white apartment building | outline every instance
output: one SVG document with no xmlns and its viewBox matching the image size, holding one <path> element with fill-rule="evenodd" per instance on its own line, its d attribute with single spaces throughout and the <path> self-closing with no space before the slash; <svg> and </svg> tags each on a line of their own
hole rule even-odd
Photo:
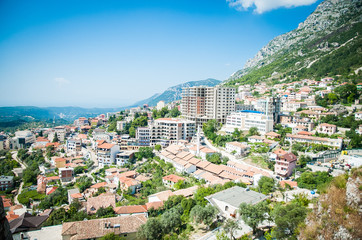
<svg viewBox="0 0 362 240">
<path fill-rule="evenodd" d="M 68 141 L 67 139 L 66 145 L 68 154 L 69 153 L 75 153 L 80 152 L 82 147 L 82 143 L 81 140 L 77 139 L 69 139 Z"/>
<path fill-rule="evenodd" d="M 235 154 L 238 155 L 242 155 L 248 151 L 249 149 L 250 151 L 250 147 L 246 145 L 239 142 L 229 142 L 225 144 L 225 150 L 231 153 L 235 151 Z"/>
<path fill-rule="evenodd" d="M 132 151 L 122 151 L 116 154 L 116 164 L 119 166 L 123 166 L 129 162 L 130 159 L 131 161 L 134 157 L 134 152 Z"/>
<path fill-rule="evenodd" d="M 11 138 L 10 141 L 10 148 L 13 149 L 18 148 L 23 148 L 27 147 L 36 142 L 36 140 L 35 136 L 31 131 L 27 130 L 23 131 L 19 131 L 15 132 L 15 137 Z"/>
<path fill-rule="evenodd" d="M 228 87 L 212 87 L 198 86 L 196 87 L 183 88 L 182 93 L 181 108 L 181 112 L 188 120 L 195 121 L 197 126 L 208 121 L 208 120 L 215 119 L 220 122 L 225 123 L 227 115 L 234 111 L 235 111 L 235 89 Z"/>
<path fill-rule="evenodd" d="M 333 147 L 337 149 L 341 149 L 342 148 L 343 140 L 341 139 L 334 139 L 317 137 L 301 135 L 286 134 L 286 140 L 290 142 L 292 144 L 295 142 L 310 143 L 327 145 L 331 147 Z"/>
<path fill-rule="evenodd" d="M 335 134 L 337 131 L 337 126 L 333 124 L 323 123 L 321 124 L 319 124 L 316 129 L 318 133 L 322 133 L 330 135 Z"/>
<path fill-rule="evenodd" d="M 149 146 L 150 144 L 150 128 L 148 127 L 138 127 L 136 131 L 136 139 L 138 140 L 138 144 L 141 146 Z"/>
<path fill-rule="evenodd" d="M 223 130 L 224 130 L 228 133 L 232 133 L 234 130 L 236 128 L 240 130 L 248 130 L 253 127 L 256 127 L 258 130 L 258 132 L 264 134 L 268 132 L 273 131 L 273 120 L 272 116 L 269 116 L 269 117 L 261 112 L 256 111 L 244 110 L 245 111 L 238 112 L 234 112 L 227 116 L 225 128 L 224 126 Z"/>
<path fill-rule="evenodd" d="M 157 104 L 156 108 L 158 111 L 162 110 L 162 107 L 163 109 L 166 105 L 164 101 L 159 101 Z"/>
<path fill-rule="evenodd" d="M 117 131 L 122 131 L 125 127 L 127 123 L 126 121 L 117 121 L 116 126 Z"/>
<path fill-rule="evenodd" d="M 97 147 L 97 159 L 99 167 L 103 168 L 106 165 L 110 165 L 115 164 L 116 160 L 116 154 L 120 152 L 119 147 L 118 145 L 114 144 L 107 143 L 103 143 Z"/>
<path fill-rule="evenodd" d="M 156 144 L 160 144 L 163 146 L 167 146 L 173 143 L 177 143 L 180 140 L 185 140 L 190 141 L 195 134 L 196 130 L 195 121 L 186 120 L 175 118 L 161 118 L 157 119 L 149 124 L 150 138 L 150 145 L 155 146 Z"/>
</svg>

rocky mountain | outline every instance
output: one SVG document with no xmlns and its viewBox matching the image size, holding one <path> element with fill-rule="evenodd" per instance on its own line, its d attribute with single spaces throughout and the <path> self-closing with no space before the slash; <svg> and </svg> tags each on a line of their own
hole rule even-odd
<svg viewBox="0 0 362 240">
<path fill-rule="evenodd" d="M 256 54 L 254 58 L 248 60 L 243 68 L 232 75 L 226 83 L 232 85 L 238 83 L 254 83 L 264 79 L 264 81 L 276 79 L 285 80 L 287 76 L 292 78 L 311 77 L 319 77 L 336 74 L 346 75 L 351 73 L 362 66 L 362 60 L 360 56 L 362 49 L 362 42 L 361 38 L 362 30 L 362 17 L 361 10 L 362 2 L 359 0 L 324 0 L 311 15 L 294 30 L 273 39 Z"/>
<path fill-rule="evenodd" d="M 215 79 L 209 78 L 205 80 L 196 81 L 192 81 L 181 84 L 168 88 L 167 90 L 160 94 L 156 94 L 149 98 L 138 102 L 131 106 L 130 107 L 142 106 L 143 104 L 147 104 L 150 106 L 155 106 L 160 101 L 164 101 L 167 103 L 182 99 L 181 98 L 182 88 L 186 87 L 199 86 L 203 85 L 204 86 L 215 86 L 221 83 L 221 81 Z"/>
</svg>

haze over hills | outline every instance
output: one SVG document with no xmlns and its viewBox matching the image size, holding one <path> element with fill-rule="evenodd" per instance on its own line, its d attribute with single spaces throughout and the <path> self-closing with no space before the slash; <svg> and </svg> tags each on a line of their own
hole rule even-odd
<svg viewBox="0 0 362 240">
<path fill-rule="evenodd" d="M 138 102 L 131 106 L 129 107 L 142 106 L 143 104 L 147 104 L 150 106 L 154 106 L 160 101 L 164 101 L 167 103 L 182 99 L 181 98 L 182 88 L 186 87 L 199 86 L 203 85 L 204 86 L 215 86 L 221 83 L 221 81 L 216 79 L 208 78 L 208 79 L 196 81 L 191 81 L 171 87 L 170 86 L 167 90 L 160 94 L 156 94 L 149 98 Z"/>
<path fill-rule="evenodd" d="M 257 53 L 254 58 L 248 60 L 244 67 L 240 70 L 236 72 L 226 81 L 226 85 L 245 84 L 251 84 L 261 81 L 269 81 L 272 83 L 276 83 L 282 80 L 297 78 L 315 78 L 340 74 L 341 75 L 347 75 L 353 73 L 362 66 L 361 50 L 362 44 L 361 36 L 362 32 L 362 14 L 361 10 L 362 2 L 358 0 L 324 0 L 316 9 L 305 21 L 299 24 L 298 28 L 287 33 L 276 37 L 272 40 Z"/>
</svg>

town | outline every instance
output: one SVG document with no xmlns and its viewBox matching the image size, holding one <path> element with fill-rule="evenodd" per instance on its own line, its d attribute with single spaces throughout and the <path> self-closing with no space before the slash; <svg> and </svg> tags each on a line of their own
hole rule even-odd
<svg viewBox="0 0 362 240">
<path fill-rule="evenodd" d="M 14 132 L 2 132 L 0 136 L 1 170 L 0 182 L 2 203 L 5 209 L 1 214 L 7 218 L 13 239 L 220 239 L 248 239 L 254 236 L 274 236 L 278 239 L 284 239 L 302 231 L 300 227 L 309 212 L 318 206 L 318 199 L 331 184 L 338 189 L 346 187 L 348 175 L 361 175 L 362 153 L 362 83 L 336 76 L 312 80 L 308 79 L 287 81 L 272 85 L 264 83 L 232 87 L 225 83 L 214 87 L 198 86 L 182 88 L 182 99 L 168 103 L 161 101 L 155 106 L 144 105 L 118 112 L 108 112 L 92 118 L 80 117 L 71 124 L 22 130 Z M 349 226 L 361 234 L 360 224 Z M 351 211 L 350 216 L 357 217 L 358 213 Z"/>
</svg>

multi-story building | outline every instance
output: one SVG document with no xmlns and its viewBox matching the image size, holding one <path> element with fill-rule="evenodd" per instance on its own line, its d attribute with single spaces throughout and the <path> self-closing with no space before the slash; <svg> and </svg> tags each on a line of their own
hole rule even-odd
<svg viewBox="0 0 362 240">
<path fill-rule="evenodd" d="M 327 145 L 336 149 L 340 149 L 342 148 L 343 140 L 341 139 L 334 139 L 317 137 L 302 135 L 300 135 L 286 134 L 286 140 L 292 143 L 290 144 L 292 144 L 295 142 L 307 143 L 310 144 L 310 143 Z"/>
<path fill-rule="evenodd" d="M 127 122 L 125 121 L 117 121 L 116 127 L 117 129 L 117 131 L 122 131 L 126 126 Z"/>
<path fill-rule="evenodd" d="M 273 131 L 273 120 L 272 116 L 269 115 L 269 116 L 261 112 L 256 111 L 244 110 L 245 111 L 238 112 L 234 112 L 227 116 L 226 123 L 225 127 L 223 128 L 226 132 L 231 133 L 233 132 L 235 128 L 242 130 L 248 130 L 253 127 L 256 127 L 258 130 L 258 132 L 264 134 L 268 132 Z"/>
<path fill-rule="evenodd" d="M 161 108 L 164 108 L 166 106 L 164 101 L 159 101 L 157 104 L 156 109 L 159 111 L 163 109 Z"/>
<path fill-rule="evenodd" d="M 88 119 L 84 117 L 81 117 L 77 119 L 74 121 L 74 124 L 75 126 L 80 128 L 80 127 L 84 126 L 88 126 L 89 124 L 89 123 Z"/>
<path fill-rule="evenodd" d="M 118 166 L 122 166 L 126 164 L 131 160 L 134 158 L 134 152 L 132 151 L 122 151 L 116 154 L 116 163 Z"/>
<path fill-rule="evenodd" d="M 70 153 L 75 153 L 80 152 L 82 147 L 82 143 L 81 140 L 77 139 L 71 139 L 66 141 L 67 152 Z"/>
<path fill-rule="evenodd" d="M 171 144 L 176 143 L 180 140 L 185 140 L 190 141 L 194 135 L 196 131 L 195 123 L 194 121 L 186 120 L 175 118 L 161 118 L 157 119 L 149 124 L 150 132 L 150 145 L 153 146 L 157 144 L 161 144 L 163 146 L 167 146 Z"/>
<path fill-rule="evenodd" d="M 68 182 L 73 180 L 74 176 L 74 169 L 69 167 L 70 168 L 59 168 L 59 177 L 62 182 Z"/>
<path fill-rule="evenodd" d="M 7 189 L 12 187 L 13 185 L 13 176 L 0 176 L 0 190 L 2 191 L 7 190 Z"/>
<path fill-rule="evenodd" d="M 296 166 L 297 161 L 297 157 L 292 153 L 287 153 L 281 156 L 276 159 L 275 168 L 275 172 L 279 175 L 285 177 L 287 177 L 291 175 L 293 171 Z"/>
<path fill-rule="evenodd" d="M 149 146 L 150 144 L 150 128 L 148 127 L 138 127 L 136 131 L 136 139 L 138 140 L 138 144 L 141 146 Z"/>
<path fill-rule="evenodd" d="M 116 154 L 120 152 L 119 147 L 118 145 L 114 144 L 107 143 L 103 143 L 97 147 L 97 156 L 98 164 L 102 169 L 105 165 L 109 165 L 107 166 L 114 164 L 116 159 Z"/>
<path fill-rule="evenodd" d="M 239 142 L 227 142 L 225 146 L 226 151 L 230 152 L 231 153 L 235 152 L 236 155 L 241 155 L 245 154 L 249 149 L 250 151 L 250 147 Z"/>
<path fill-rule="evenodd" d="M 280 123 L 281 123 L 283 127 L 289 127 L 293 128 L 299 125 L 307 127 L 309 129 L 306 131 L 312 131 L 314 127 L 314 123 L 310 118 L 306 117 L 296 116 L 287 115 L 284 115 L 280 116 Z"/>
<path fill-rule="evenodd" d="M 0 135 L 0 150 L 9 149 L 10 145 L 10 143 L 9 138 L 5 135 Z"/>
<path fill-rule="evenodd" d="M 27 130 L 24 130 L 26 131 L 19 131 L 15 132 L 15 137 L 13 137 L 10 141 L 10 148 L 13 149 L 18 148 L 16 149 L 28 147 L 37 141 L 36 140 L 35 136 L 31 131 Z"/>
<path fill-rule="evenodd" d="M 281 112 L 281 101 L 279 97 L 266 97 L 268 98 L 264 98 L 258 99 L 256 106 L 256 110 L 264 113 L 268 116 L 272 116 L 274 122 L 277 123 L 279 122 L 279 116 Z"/>
<path fill-rule="evenodd" d="M 335 134 L 337 131 L 337 126 L 333 124 L 323 123 L 321 124 L 319 124 L 316 129 L 318 133 L 322 133 L 330 135 Z"/>
<path fill-rule="evenodd" d="M 199 86 L 195 87 L 183 88 L 182 92 L 181 111 L 182 115 L 186 117 L 188 120 L 195 121 L 197 126 L 208 121 L 208 120 L 215 119 L 221 123 L 225 123 L 227 115 L 236 110 L 235 109 L 235 89 L 228 87 L 212 87 Z"/>
</svg>

